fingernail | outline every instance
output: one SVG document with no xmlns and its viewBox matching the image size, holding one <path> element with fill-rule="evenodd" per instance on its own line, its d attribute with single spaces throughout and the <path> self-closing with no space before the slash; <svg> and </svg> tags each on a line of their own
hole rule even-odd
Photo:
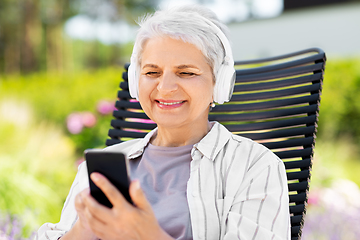
<svg viewBox="0 0 360 240">
<path fill-rule="evenodd" d="M 94 172 L 94 173 L 91 174 L 91 179 L 95 182 L 99 180 L 99 174 Z"/>
<path fill-rule="evenodd" d="M 133 185 L 134 183 L 134 188 L 135 190 L 139 190 L 140 188 L 140 184 L 139 180 L 134 180 Z"/>
</svg>

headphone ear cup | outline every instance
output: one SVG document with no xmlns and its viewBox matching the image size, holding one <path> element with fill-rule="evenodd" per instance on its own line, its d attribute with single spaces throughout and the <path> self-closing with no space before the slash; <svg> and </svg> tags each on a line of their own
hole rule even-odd
<svg viewBox="0 0 360 240">
<path fill-rule="evenodd" d="M 227 64 L 225 73 L 226 75 L 224 76 L 225 82 L 226 80 L 224 87 L 225 87 L 224 92 L 224 101 L 228 102 L 231 99 L 233 92 L 236 79 L 236 72 L 233 66 L 228 66 Z"/>
<path fill-rule="evenodd" d="M 221 92 L 222 94 L 223 89 L 223 85 L 222 81 L 224 80 L 223 75 L 223 65 L 221 65 L 217 73 L 216 77 L 216 81 L 214 89 L 214 101 L 220 104 L 224 103 L 223 102 L 223 98 Z"/>
<path fill-rule="evenodd" d="M 222 104 L 229 101 L 232 95 L 235 82 L 235 71 L 233 66 L 227 65 L 222 64 L 219 69 L 217 74 L 215 87 L 214 90 L 214 101 L 220 104 Z"/>
<path fill-rule="evenodd" d="M 136 65 L 132 60 L 131 62 L 128 69 L 128 82 L 129 92 L 132 98 L 136 98 L 138 101 L 138 79 L 136 75 Z"/>
</svg>

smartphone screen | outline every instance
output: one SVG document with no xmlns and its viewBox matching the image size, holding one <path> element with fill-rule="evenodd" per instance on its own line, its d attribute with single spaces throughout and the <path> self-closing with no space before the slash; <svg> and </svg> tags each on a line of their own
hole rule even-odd
<svg viewBox="0 0 360 240">
<path fill-rule="evenodd" d="M 100 150 L 93 149 L 85 151 L 85 157 L 87 164 L 88 174 L 90 186 L 90 192 L 93 197 L 100 203 L 112 209 L 112 205 L 111 203 L 103 192 L 93 182 L 90 178 L 90 174 L 93 172 L 97 172 L 103 175 L 119 190 L 128 202 L 132 204 L 131 198 L 129 194 L 129 189 L 130 179 L 129 172 L 128 161 L 123 153 L 117 152 L 111 152 Z"/>
</svg>

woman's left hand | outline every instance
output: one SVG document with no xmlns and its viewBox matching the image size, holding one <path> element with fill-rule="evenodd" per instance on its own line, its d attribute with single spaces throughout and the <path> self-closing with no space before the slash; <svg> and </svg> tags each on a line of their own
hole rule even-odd
<svg viewBox="0 0 360 240">
<path fill-rule="evenodd" d="M 115 187 L 115 186 L 111 184 L 107 178 L 98 173 L 92 173 L 91 178 L 96 185 L 102 190 L 112 204 L 113 208 L 108 208 L 100 204 L 91 196 L 89 192 L 85 192 L 81 193 L 85 207 L 88 209 L 85 216 L 93 232 L 102 240 L 120 240 L 124 239 L 129 240 L 133 240 L 137 239 L 146 240 L 172 239 L 159 225 L 149 202 L 148 202 L 144 193 L 140 187 L 139 181 L 131 181 L 129 192 L 134 204 L 132 206 Z"/>
</svg>

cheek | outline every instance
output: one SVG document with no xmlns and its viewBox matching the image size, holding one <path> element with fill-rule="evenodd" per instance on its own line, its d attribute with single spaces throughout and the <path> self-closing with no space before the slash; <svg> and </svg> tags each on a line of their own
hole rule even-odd
<svg viewBox="0 0 360 240">
<path fill-rule="evenodd" d="M 208 101 L 212 102 L 213 98 L 214 86 L 216 85 L 212 82 L 211 84 L 206 84 L 206 86 L 204 86 L 204 91 L 206 88 L 206 92 L 205 90 L 203 94 L 204 99 L 208 100 Z"/>
<path fill-rule="evenodd" d="M 142 104 L 143 109 L 151 103 L 151 94 L 152 94 L 154 89 L 156 86 L 155 82 L 153 80 L 149 80 L 145 78 L 147 77 L 140 77 L 139 82 L 139 99 L 141 106 Z"/>
<path fill-rule="evenodd" d="M 141 76 L 139 80 L 139 96 L 144 95 L 146 95 L 147 91 L 148 93 L 150 88 L 150 83 L 145 77 Z"/>
<path fill-rule="evenodd" d="M 201 102 L 201 106 L 208 105 L 212 102 L 213 98 L 213 89 L 214 89 L 213 85 L 209 84 L 202 84 L 202 85 L 195 87 L 193 86 L 190 88 L 192 93 L 191 93 L 192 95 L 200 105 Z"/>
</svg>

